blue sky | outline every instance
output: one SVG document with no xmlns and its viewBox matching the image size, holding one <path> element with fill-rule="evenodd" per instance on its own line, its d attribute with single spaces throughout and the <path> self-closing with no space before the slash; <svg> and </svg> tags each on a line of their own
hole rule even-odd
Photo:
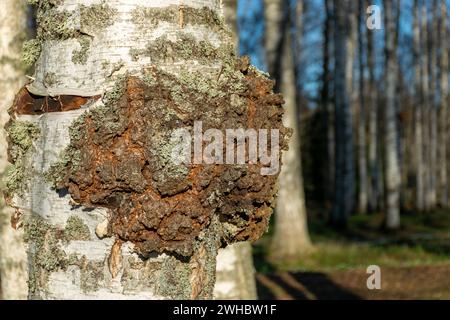
<svg viewBox="0 0 450 320">
<path fill-rule="evenodd" d="M 301 55 L 301 60 L 302 72 L 299 87 L 310 101 L 312 107 L 321 85 L 320 78 L 322 70 L 322 62 L 323 40 L 322 36 L 323 28 L 323 24 L 325 16 L 323 4 L 323 0 L 304 0 L 306 13 L 304 19 L 305 29 L 302 42 L 303 48 Z M 264 59 L 264 25 L 263 0 L 238 0 L 238 18 L 240 30 L 240 53 L 248 55 L 252 58 L 252 63 L 262 70 L 266 71 L 266 67 Z M 400 41 L 399 52 L 401 68 L 407 83 L 411 80 L 413 75 L 410 67 L 412 62 L 412 10 L 413 0 L 401 0 L 400 25 Z M 376 54 L 377 64 L 377 75 L 380 79 L 383 73 L 384 57 L 383 53 L 384 30 L 374 31 L 377 44 L 377 50 Z M 382 6 L 382 0 L 374 0 L 372 4 Z M 423 0 L 428 5 L 432 5 L 432 0 Z M 295 3 L 296 0 L 290 0 Z M 450 1 L 446 0 L 449 5 Z"/>
</svg>

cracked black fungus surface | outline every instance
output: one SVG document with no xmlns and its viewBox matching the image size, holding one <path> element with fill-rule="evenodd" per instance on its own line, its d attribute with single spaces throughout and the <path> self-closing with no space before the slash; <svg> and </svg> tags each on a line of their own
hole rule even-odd
<svg viewBox="0 0 450 320">
<path fill-rule="evenodd" d="M 64 165 L 59 170 L 57 188 L 68 189 L 74 201 L 87 207 L 102 207 L 110 209 L 112 218 L 108 228 L 109 235 L 134 243 L 137 252 L 145 256 L 152 252 L 170 252 L 190 257 L 199 235 L 210 223 L 212 215 L 218 215 L 220 219 L 222 244 L 238 241 L 256 240 L 266 231 L 277 191 L 277 175 L 265 176 L 260 175 L 261 164 L 251 165 L 203 165 L 175 166 L 171 161 L 167 146 L 173 131 L 178 128 L 193 127 L 194 121 L 203 120 L 203 129 L 216 128 L 225 133 L 226 128 L 280 129 L 280 149 L 286 149 L 290 131 L 282 125 L 282 97 L 272 92 L 273 82 L 249 66 L 247 60 L 240 60 L 232 69 L 208 80 L 211 84 L 211 90 L 201 90 L 195 85 L 156 69 L 150 71 L 147 82 L 134 76 L 124 79 L 123 90 L 115 102 L 98 111 L 91 111 L 82 116 L 72 127 L 71 141 Z"/>
</svg>

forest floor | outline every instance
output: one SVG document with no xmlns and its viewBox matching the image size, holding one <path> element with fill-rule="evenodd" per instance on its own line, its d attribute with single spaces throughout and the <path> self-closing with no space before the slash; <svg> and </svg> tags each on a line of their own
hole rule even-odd
<svg viewBox="0 0 450 320">
<path fill-rule="evenodd" d="M 384 219 L 381 215 L 357 216 L 351 218 L 348 229 L 344 232 L 338 232 L 318 220 L 310 220 L 310 231 L 314 249 L 297 261 L 274 266 L 265 260 L 267 244 L 270 239 L 270 235 L 256 244 L 254 252 L 255 264 L 257 269 L 258 291 L 260 299 L 333 299 L 450 299 L 450 215 L 446 212 L 438 212 L 431 214 L 415 215 L 404 213 L 402 229 L 397 232 L 389 234 L 380 227 Z M 381 290 L 368 290 L 366 284 L 368 276 L 365 269 L 370 265 L 378 265 L 381 269 Z"/>
</svg>

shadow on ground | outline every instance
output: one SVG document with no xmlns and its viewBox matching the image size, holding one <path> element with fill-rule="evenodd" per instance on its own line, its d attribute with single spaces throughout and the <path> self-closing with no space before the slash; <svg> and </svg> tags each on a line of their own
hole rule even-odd
<svg viewBox="0 0 450 320">
<path fill-rule="evenodd" d="M 381 268 L 381 290 L 369 290 L 366 285 L 368 276 L 365 269 L 338 270 L 326 273 L 306 272 L 291 273 L 287 272 L 281 272 L 265 274 L 257 273 L 257 280 L 259 299 L 280 300 L 385 300 L 397 299 L 401 300 L 420 299 L 435 299 L 450 300 L 450 265 L 444 265 L 386 268 Z"/>
<path fill-rule="evenodd" d="M 280 300 L 358 300 L 361 298 L 333 282 L 326 274 L 309 272 L 301 273 L 293 273 L 284 272 L 273 275 L 269 275 L 257 274 L 257 287 L 259 299 Z"/>
</svg>

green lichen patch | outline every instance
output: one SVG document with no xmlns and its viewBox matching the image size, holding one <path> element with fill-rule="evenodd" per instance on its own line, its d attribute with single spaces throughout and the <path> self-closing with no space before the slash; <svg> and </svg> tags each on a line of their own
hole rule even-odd
<svg viewBox="0 0 450 320">
<path fill-rule="evenodd" d="M 37 59 L 41 51 L 41 47 L 44 41 L 53 40 L 65 40 L 75 38 L 79 40 L 81 47 L 79 50 L 74 50 L 72 59 L 75 64 L 85 64 L 87 60 L 87 55 L 90 45 L 90 39 L 86 34 L 92 35 L 101 31 L 114 23 L 118 13 L 117 9 L 111 7 L 104 2 L 90 6 L 78 5 L 78 12 L 63 10 L 58 7 L 62 4 L 62 0 L 29 0 L 29 3 L 37 6 L 37 13 L 36 17 L 37 23 L 37 38 L 28 42 L 24 47 L 23 61 L 28 65 L 32 65 Z"/>
<path fill-rule="evenodd" d="M 59 84 L 59 82 L 58 78 L 56 74 L 52 72 L 46 72 L 44 76 L 43 82 L 46 87 L 52 87 Z"/>
<path fill-rule="evenodd" d="M 59 269 L 66 269 L 68 260 L 66 254 L 61 248 L 60 242 L 61 238 L 61 232 L 51 226 L 40 217 L 36 215 L 33 215 L 25 218 L 24 225 L 24 241 L 30 245 L 30 261 L 29 284 L 30 296 L 34 298 L 39 297 L 41 291 L 47 289 L 48 278 L 51 273 Z"/>
<path fill-rule="evenodd" d="M 230 36 L 231 32 L 226 25 L 221 17 L 212 9 L 205 7 L 199 9 L 187 6 L 180 7 L 180 6 L 173 5 L 165 8 L 154 8 L 138 7 L 132 11 L 132 16 L 133 22 L 138 25 L 143 25 L 149 28 L 153 28 L 157 27 L 159 23 L 164 22 L 176 24 L 180 25 L 182 27 L 186 25 L 201 25 L 209 28 L 225 36 Z"/>
<path fill-rule="evenodd" d="M 169 41 L 165 35 L 156 39 L 148 44 L 145 49 L 140 50 L 134 48 L 130 50 L 130 54 L 135 61 L 141 56 L 145 56 L 150 57 L 154 63 L 168 62 L 172 62 L 175 60 L 196 60 L 203 63 L 214 61 L 219 61 L 223 62 L 224 60 L 234 56 L 234 47 L 230 44 L 224 44 L 217 48 L 213 46 L 210 42 L 203 40 L 197 41 L 195 37 L 187 33 L 181 32 L 177 32 L 177 41 Z"/>
<path fill-rule="evenodd" d="M 83 293 L 88 293 L 97 291 L 104 279 L 106 265 L 106 261 L 91 261 L 87 259 L 84 255 L 80 257 L 75 254 L 71 254 L 67 260 L 67 266 L 77 266 L 80 270 L 80 287 Z"/>
<path fill-rule="evenodd" d="M 80 45 L 80 49 L 74 50 L 72 54 L 72 62 L 76 64 L 86 64 L 88 57 L 89 50 L 91 45 L 91 38 L 87 36 L 83 36 L 77 39 Z"/>
<path fill-rule="evenodd" d="M 31 297 L 35 298 L 39 298 L 40 294 L 47 289 L 47 285 L 50 274 L 58 270 L 66 270 L 68 266 L 78 266 L 81 271 L 81 289 L 85 292 L 89 292 L 97 290 L 99 281 L 102 281 L 104 274 L 103 270 L 105 265 L 104 261 L 88 261 L 86 257 L 78 258 L 75 254 L 67 255 L 62 248 L 62 244 L 75 240 L 82 240 L 86 241 L 90 240 L 90 233 L 88 227 L 83 223 L 82 219 L 76 216 L 71 216 L 67 221 L 65 228 L 62 230 L 52 226 L 46 222 L 43 218 L 37 215 L 32 215 L 25 218 L 24 225 L 24 241 L 29 244 L 31 253 L 29 281 L 29 285 Z"/>
<path fill-rule="evenodd" d="M 79 35 L 79 31 L 74 28 L 73 23 L 73 18 L 70 12 L 58 9 L 57 4 L 52 2 L 44 1 L 39 3 L 37 14 L 37 37 L 39 41 L 50 40 L 64 40 L 76 37 Z"/>
<path fill-rule="evenodd" d="M 31 149 L 34 140 L 38 138 L 40 131 L 39 127 L 35 124 L 30 122 L 24 121 L 13 121 L 6 128 L 10 144 L 10 148 L 9 153 L 13 161 L 22 156 Z"/>
<path fill-rule="evenodd" d="M 117 9 L 108 6 L 106 2 L 102 2 L 104 3 L 87 6 L 83 5 L 79 6 L 81 30 L 89 34 L 96 33 L 100 30 L 104 29 L 110 26 L 114 23 L 118 13 Z"/>
<path fill-rule="evenodd" d="M 80 241 L 87 241 L 91 239 L 91 236 L 90 231 L 88 227 L 83 221 L 80 217 L 74 216 L 70 216 L 66 223 L 66 225 L 64 231 L 64 237 L 65 241 L 71 241 L 75 240 Z"/>
<path fill-rule="evenodd" d="M 118 77 L 114 84 L 113 88 L 107 91 L 104 96 L 103 99 L 104 102 L 106 107 L 112 108 L 119 100 L 124 94 L 126 89 L 126 77 L 124 76 L 120 76 L 122 77 Z"/>
<path fill-rule="evenodd" d="M 31 66 L 36 62 L 40 55 L 42 50 L 40 41 L 36 39 L 31 39 L 33 40 L 26 41 L 23 43 L 22 54 L 22 60 L 27 67 Z"/>
<path fill-rule="evenodd" d="M 171 256 L 166 258 L 161 266 L 160 271 L 160 276 L 158 277 L 156 282 L 155 293 L 162 296 L 167 297 L 174 299 L 180 299 L 189 300 L 191 297 L 191 290 L 190 281 L 191 271 L 188 263 L 181 261 L 175 257 Z"/>
<path fill-rule="evenodd" d="M 27 174 L 25 171 L 25 160 L 33 145 L 33 141 L 39 136 L 40 130 L 36 125 L 30 122 L 20 121 L 11 121 L 6 127 L 9 144 L 8 155 L 12 165 L 7 170 L 5 176 L 6 196 L 11 196 L 15 193 L 22 194 Z"/>
</svg>

